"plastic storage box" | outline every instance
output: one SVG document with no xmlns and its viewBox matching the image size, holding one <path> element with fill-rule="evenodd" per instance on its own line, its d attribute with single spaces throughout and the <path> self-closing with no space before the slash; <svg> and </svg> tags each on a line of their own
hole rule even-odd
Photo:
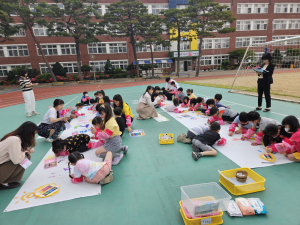
<svg viewBox="0 0 300 225">
<path fill-rule="evenodd" d="M 220 212 L 220 214 L 215 216 L 205 217 L 200 218 L 192 219 L 187 218 L 182 207 L 182 203 L 180 200 L 180 208 L 181 206 L 180 212 L 183 219 L 185 225 L 196 225 L 205 224 L 216 225 L 223 224 L 222 215 L 223 217 L 223 212 Z"/>
<path fill-rule="evenodd" d="M 192 217 L 196 217 L 201 216 L 207 214 L 211 214 L 227 210 L 228 205 L 231 198 L 232 197 L 215 182 L 210 183 L 198 184 L 186 186 L 181 186 L 181 201 L 184 206 L 188 211 Z"/>
<path fill-rule="evenodd" d="M 231 178 L 235 177 L 238 170 L 243 170 L 248 172 L 248 177 L 249 177 L 255 181 L 255 183 L 247 184 L 236 186 L 227 180 L 221 175 L 220 174 L 220 179 L 219 181 L 231 194 L 236 195 L 242 195 L 257 192 L 266 190 L 265 189 L 264 184 L 266 180 L 261 176 L 249 168 L 239 168 L 235 169 L 222 171 L 220 172 L 225 176 Z"/>
<path fill-rule="evenodd" d="M 159 144 L 173 144 L 174 142 L 174 137 L 172 133 L 163 133 L 165 134 L 160 134 L 159 137 Z M 172 137 L 172 139 L 162 139 L 160 138 L 164 135 L 167 135 Z"/>
</svg>

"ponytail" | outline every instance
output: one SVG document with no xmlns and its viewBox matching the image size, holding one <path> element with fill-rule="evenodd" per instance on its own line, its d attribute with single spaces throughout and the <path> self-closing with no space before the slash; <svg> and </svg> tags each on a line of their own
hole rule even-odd
<svg viewBox="0 0 300 225">
<path fill-rule="evenodd" d="M 84 155 L 80 153 L 77 151 L 74 152 L 70 154 L 69 154 L 68 158 L 69 162 L 68 164 L 69 172 L 69 177 L 72 178 L 73 178 L 71 174 L 71 170 L 70 165 L 71 163 L 75 163 L 79 160 L 84 158 Z"/>
<path fill-rule="evenodd" d="M 100 125 L 102 121 L 102 118 L 98 116 L 96 116 L 92 121 L 92 125 L 95 125 L 99 124 Z"/>
</svg>

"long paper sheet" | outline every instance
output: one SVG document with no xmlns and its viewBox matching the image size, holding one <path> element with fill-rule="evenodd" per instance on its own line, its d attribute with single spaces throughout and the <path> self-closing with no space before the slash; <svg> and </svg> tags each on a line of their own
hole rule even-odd
<svg viewBox="0 0 300 225">
<path fill-rule="evenodd" d="M 92 196 L 101 194 L 101 186 L 84 182 L 77 184 L 71 183 L 71 179 L 69 178 L 68 163 L 68 156 L 61 156 L 57 158 L 57 166 L 49 169 L 44 169 L 44 160 L 54 155 L 51 148 L 50 149 L 20 189 L 14 198 L 3 212 L 6 212 L 43 205 L 84 197 Z M 85 109 L 86 110 L 81 110 L 87 115 L 71 120 L 71 128 L 66 130 L 62 133 L 61 138 L 64 139 L 72 135 L 73 132 L 80 132 L 85 130 L 89 131 L 85 134 L 92 135 L 88 129 L 82 127 L 74 128 L 76 125 L 83 124 L 91 124 L 91 120 L 95 115 L 91 112 Z M 33 191 L 39 187 L 51 183 L 55 183 L 61 187 L 58 193 L 52 196 L 44 198 L 36 198 Z M 90 150 L 84 153 L 85 158 L 95 161 L 101 161 L 101 159 L 95 156 L 94 150 Z M 34 149 L 39 152 L 38 146 Z"/>
<path fill-rule="evenodd" d="M 285 156 L 278 153 L 274 155 L 276 159 L 274 163 L 269 162 L 260 158 L 259 155 L 266 152 L 264 146 L 251 146 L 251 140 L 246 140 L 244 141 L 240 140 L 242 134 L 233 134 L 233 137 L 228 136 L 229 124 L 225 122 L 225 125 L 221 125 L 220 136 L 226 138 L 227 142 L 224 146 L 213 145 L 213 147 L 235 163 L 241 167 L 256 168 L 276 165 L 290 163 L 292 162 L 285 157 Z M 180 113 L 166 112 L 181 123 L 189 129 L 198 125 L 207 125 L 208 117 L 201 115 L 196 115 L 200 113 L 188 111 L 190 112 Z M 182 110 L 186 110 L 186 108 L 178 107 Z M 168 105 L 172 102 L 167 101 Z"/>
</svg>

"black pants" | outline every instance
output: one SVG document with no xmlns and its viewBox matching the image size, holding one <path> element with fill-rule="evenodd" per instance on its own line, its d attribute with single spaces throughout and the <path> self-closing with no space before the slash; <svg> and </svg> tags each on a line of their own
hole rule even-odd
<svg viewBox="0 0 300 225">
<path fill-rule="evenodd" d="M 226 116 L 222 115 L 223 122 L 224 121 L 231 122 L 235 121 L 234 120 L 239 114 L 235 115 L 234 117 Z"/>
<path fill-rule="evenodd" d="M 266 108 L 272 107 L 271 106 L 271 102 L 270 87 L 270 83 L 266 83 L 263 79 L 258 79 L 258 106 L 261 107 L 262 105 L 262 99 L 263 93 L 265 96 L 266 104 Z"/>
<path fill-rule="evenodd" d="M 82 103 L 85 105 L 89 105 L 91 103 L 89 101 L 91 100 L 88 99 L 84 102 L 82 99 L 81 102 Z"/>
<path fill-rule="evenodd" d="M 124 114 L 120 115 L 122 116 L 123 119 L 124 117 L 125 123 L 125 128 L 127 128 L 128 127 L 126 123 L 126 119 Z M 133 118 L 131 118 L 131 124 L 133 122 Z"/>
<path fill-rule="evenodd" d="M 187 136 L 186 134 L 187 138 L 190 138 L 192 140 L 197 136 L 192 132 L 188 130 L 187 132 Z"/>
<path fill-rule="evenodd" d="M 172 100 L 172 97 L 174 94 L 167 92 L 169 91 L 164 90 L 163 93 L 167 98 L 167 100 Z"/>
</svg>

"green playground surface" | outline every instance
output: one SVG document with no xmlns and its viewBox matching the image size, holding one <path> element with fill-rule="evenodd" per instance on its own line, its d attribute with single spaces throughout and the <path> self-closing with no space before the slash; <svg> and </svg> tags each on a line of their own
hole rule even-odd
<svg viewBox="0 0 300 225">
<path fill-rule="evenodd" d="M 171 145 L 160 145 L 158 139 L 159 133 L 173 133 L 175 138 L 182 133 L 186 133 L 187 128 L 159 108 L 158 112 L 169 119 L 169 121 L 159 123 L 153 119 L 145 120 L 133 120 L 132 129 L 141 129 L 145 130 L 145 136 L 130 138 L 127 130 L 123 136 L 123 144 L 130 146 L 128 153 L 118 165 L 113 167 L 114 173 L 114 179 L 112 183 L 102 186 L 101 195 L 77 199 L 20 210 L 2 213 L 18 191 L 18 189 L 0 191 L 0 224 L 51 224 L 100 224 L 121 225 L 125 224 L 146 225 L 160 224 L 165 225 L 183 225 L 184 223 L 179 212 L 179 202 L 181 198 L 180 186 L 214 182 L 222 186 L 219 182 L 219 175 L 217 170 L 226 170 L 238 168 L 236 164 L 220 153 L 215 157 L 200 158 L 196 163 L 191 156 L 191 146 L 176 142 Z M 223 217 L 224 224 L 233 225 L 247 225 L 251 224 L 262 225 L 300 225 L 299 202 L 300 195 L 297 191 L 300 185 L 299 172 L 300 164 L 296 163 L 287 164 L 254 169 L 253 170 L 265 178 L 265 191 L 241 196 L 246 198 L 253 197 L 261 198 L 269 214 L 265 215 L 247 216 L 242 218 L 230 217 L 225 211 Z M 36 109 L 41 115 L 29 118 L 25 117 L 24 104 L 12 106 L 0 109 L 0 122 L 1 126 L 0 137 L 16 128 L 25 121 L 29 120 L 38 124 L 42 119 L 48 108 L 53 102 L 54 98 L 36 101 Z M 227 89 L 215 88 L 181 84 L 184 89 L 193 88 L 196 96 L 212 97 L 217 93 L 221 93 L 223 97 L 222 103 L 229 106 L 236 111 L 252 111 L 257 105 L 257 98 L 250 96 L 228 93 Z M 300 117 L 300 105 L 281 101 L 273 100 L 271 113 L 261 113 L 261 115 L 275 119 L 281 122 L 284 117 L 291 114 Z M 139 86 L 105 90 L 106 94 L 111 98 L 116 94 L 121 94 L 126 103 L 130 105 L 136 118 L 136 105 L 129 100 L 138 100 L 145 90 L 147 85 Z M 38 139 L 32 159 L 33 165 L 27 169 L 21 182 L 24 183 L 52 145 L 42 139 Z M 72 106 L 80 100 L 82 93 L 74 95 L 61 96 L 67 106 Z M 231 196 L 235 198 L 239 196 Z"/>
</svg>

